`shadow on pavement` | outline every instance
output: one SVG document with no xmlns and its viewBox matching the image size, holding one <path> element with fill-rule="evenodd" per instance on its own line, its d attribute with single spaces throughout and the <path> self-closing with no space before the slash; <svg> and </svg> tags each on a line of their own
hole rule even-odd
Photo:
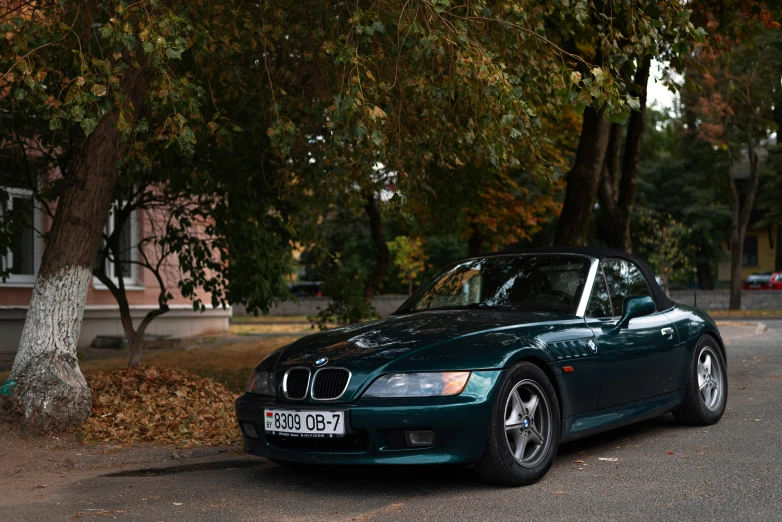
<svg viewBox="0 0 782 522">
<path fill-rule="evenodd" d="M 278 486 L 304 488 L 315 487 L 322 493 L 337 493 L 361 489 L 368 493 L 395 493 L 445 488 L 472 489 L 496 489 L 495 485 L 483 484 L 466 466 L 341 466 L 306 465 L 296 464 L 280 465 L 253 456 L 241 460 L 237 459 L 117 472 L 102 476 L 108 478 L 147 477 L 206 472 L 212 474 L 223 471 L 242 470 L 237 474 L 231 474 L 236 478 L 242 477 L 251 478 Z M 677 423 L 670 414 L 661 417 L 564 444 L 559 448 L 558 461 L 565 461 L 574 454 L 586 451 L 597 453 L 613 448 L 619 443 L 642 443 L 644 438 L 654 437 L 668 431 L 688 428 Z"/>
<path fill-rule="evenodd" d="M 258 461 L 248 461 L 225 460 L 203 463 L 179 465 L 173 466 L 123 471 L 103 475 L 103 477 L 143 477 L 165 475 L 170 475 L 193 472 L 229 470 L 244 468 L 251 468 L 258 465 Z"/>
</svg>

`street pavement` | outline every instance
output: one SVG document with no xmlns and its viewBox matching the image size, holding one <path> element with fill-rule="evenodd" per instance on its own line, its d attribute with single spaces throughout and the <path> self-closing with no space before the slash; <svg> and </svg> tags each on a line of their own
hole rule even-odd
<svg viewBox="0 0 782 522">
<path fill-rule="evenodd" d="M 40 500 L 19 504 L 0 502 L 0 521 L 57 520 L 112 517 L 121 520 L 313 520 L 381 521 L 396 520 L 769 520 L 782 520 L 782 444 L 780 404 L 782 392 L 782 320 L 769 320 L 767 332 L 754 336 L 751 328 L 725 327 L 728 344 L 729 392 L 727 411 L 721 422 L 711 428 L 678 426 L 671 415 L 563 445 L 549 474 L 538 484 L 521 488 L 503 488 L 480 483 L 469 470 L 453 468 L 283 468 L 264 459 L 241 456 L 217 457 L 172 466 L 123 469 L 50 488 Z"/>
</svg>

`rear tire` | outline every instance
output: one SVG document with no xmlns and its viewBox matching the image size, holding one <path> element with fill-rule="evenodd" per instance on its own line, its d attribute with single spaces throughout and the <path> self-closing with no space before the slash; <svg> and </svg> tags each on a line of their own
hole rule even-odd
<svg viewBox="0 0 782 522">
<path fill-rule="evenodd" d="M 552 465 L 558 449 L 561 426 L 560 408 L 554 387 L 542 369 L 530 362 L 522 362 L 510 371 L 499 392 L 494 408 L 488 441 L 482 457 L 474 469 L 482 480 L 508 486 L 519 486 L 533 484 L 542 478 Z"/>
<path fill-rule="evenodd" d="M 690 366 L 684 401 L 681 407 L 673 412 L 675 418 L 680 422 L 693 425 L 712 425 L 719 421 L 724 413 L 727 401 L 728 389 L 727 369 L 723 355 L 715 340 L 710 336 L 706 335 L 699 341 Z"/>
</svg>

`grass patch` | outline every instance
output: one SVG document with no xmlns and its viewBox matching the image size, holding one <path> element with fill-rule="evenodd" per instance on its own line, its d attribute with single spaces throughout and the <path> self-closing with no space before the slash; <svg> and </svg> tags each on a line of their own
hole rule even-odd
<svg viewBox="0 0 782 522">
<path fill-rule="evenodd" d="M 294 316 L 260 316 L 256 317 L 252 316 L 235 316 L 230 319 L 231 324 L 281 323 L 305 323 L 309 324 L 308 316 L 304 315 L 298 315 Z"/>
<path fill-rule="evenodd" d="M 300 333 L 305 335 L 319 331 L 313 328 L 311 324 L 291 323 L 245 323 L 243 324 L 231 324 L 229 328 L 230 333 L 237 335 L 270 334 L 273 333 Z"/>
</svg>

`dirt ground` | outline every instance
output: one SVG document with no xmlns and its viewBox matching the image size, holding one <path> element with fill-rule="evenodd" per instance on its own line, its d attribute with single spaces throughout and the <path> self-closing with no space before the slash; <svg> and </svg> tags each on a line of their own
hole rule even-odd
<svg viewBox="0 0 782 522">
<path fill-rule="evenodd" d="M 150 465 L 160 466 L 173 465 L 183 462 L 194 463 L 217 456 L 227 457 L 243 455 L 240 447 L 219 447 L 184 449 L 147 444 L 129 445 L 106 444 L 89 446 L 78 441 L 75 435 L 70 433 L 44 436 L 30 436 L 7 424 L 0 423 L 0 506 L 1 510 L 3 506 L 20 506 L 32 502 L 45 502 L 49 498 L 48 490 L 104 474 L 109 470 Z"/>
</svg>

